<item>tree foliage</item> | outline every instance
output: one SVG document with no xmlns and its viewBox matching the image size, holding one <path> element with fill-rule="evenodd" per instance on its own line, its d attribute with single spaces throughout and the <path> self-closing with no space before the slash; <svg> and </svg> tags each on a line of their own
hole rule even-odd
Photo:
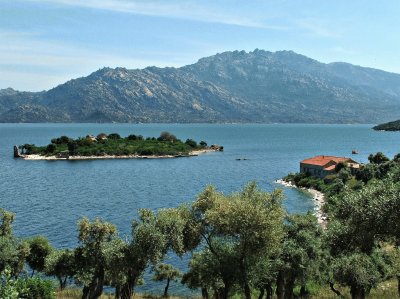
<svg viewBox="0 0 400 299">
<path fill-rule="evenodd" d="M 213 258 L 216 269 L 214 279 L 221 281 L 222 285 L 217 291 L 222 298 L 227 298 L 234 285 L 238 284 L 242 289 L 246 297 L 250 298 L 250 280 L 252 269 L 259 261 L 267 255 L 274 255 L 277 251 L 283 235 L 283 210 L 281 206 L 282 193 L 278 191 L 272 193 L 262 192 L 255 183 L 250 183 L 241 191 L 227 196 L 217 191 L 212 186 L 208 187 L 201 193 L 193 204 L 192 211 L 193 222 L 198 226 L 194 231 L 198 231 L 206 245 L 203 256 L 209 256 L 209 260 Z"/>
<path fill-rule="evenodd" d="M 45 267 L 45 261 L 48 255 L 54 250 L 48 239 L 43 236 L 37 236 L 28 240 L 29 247 L 30 251 L 27 257 L 27 262 L 30 267 L 33 271 L 32 276 L 34 271 L 43 272 Z"/>
<path fill-rule="evenodd" d="M 102 293 L 105 280 L 106 260 L 104 249 L 113 239 L 116 235 L 117 231 L 115 226 L 111 223 L 105 222 L 98 218 L 91 222 L 86 218 L 84 218 L 78 222 L 78 229 L 79 233 L 78 237 L 80 245 L 75 252 L 75 260 L 78 265 L 76 275 L 77 280 L 84 285 L 82 299 L 96 299 L 100 297 Z"/>
<path fill-rule="evenodd" d="M 59 282 L 59 285 L 61 290 L 65 288 L 67 284 L 67 280 L 75 276 L 77 266 L 75 262 L 75 255 L 73 250 L 67 249 L 63 249 L 61 250 L 54 250 L 46 257 L 45 262 L 45 268 L 44 268 L 46 275 L 51 276 L 55 276 Z"/>
</svg>

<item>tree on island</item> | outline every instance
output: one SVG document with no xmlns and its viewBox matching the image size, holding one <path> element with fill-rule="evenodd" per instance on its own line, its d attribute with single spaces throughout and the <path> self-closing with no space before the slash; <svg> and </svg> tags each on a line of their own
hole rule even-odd
<svg viewBox="0 0 400 299">
<path fill-rule="evenodd" d="M 160 136 L 156 139 L 159 141 L 167 141 L 174 142 L 178 140 L 176 136 L 168 132 L 164 131 L 165 132 L 161 132 Z"/>
</svg>

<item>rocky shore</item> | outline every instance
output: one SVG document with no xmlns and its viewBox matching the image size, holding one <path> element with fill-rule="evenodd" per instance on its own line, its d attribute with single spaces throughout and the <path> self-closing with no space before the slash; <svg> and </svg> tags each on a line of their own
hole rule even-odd
<svg viewBox="0 0 400 299">
<path fill-rule="evenodd" d="M 317 190 L 310 188 L 301 188 L 289 182 L 280 179 L 275 181 L 275 183 L 280 184 L 286 187 L 293 188 L 295 188 L 303 190 L 311 194 L 314 200 L 315 205 L 314 212 L 314 213 L 317 218 L 319 223 L 325 228 L 326 228 L 327 224 L 327 216 L 323 211 L 323 206 L 325 202 L 325 197 L 323 193 Z"/>
<path fill-rule="evenodd" d="M 66 157 L 48 156 L 30 154 L 32 155 L 19 155 L 19 158 L 26 160 L 48 160 L 52 161 L 59 160 L 94 160 L 117 159 L 158 159 L 171 158 L 190 157 L 197 156 L 208 152 L 212 152 L 217 151 L 214 149 L 205 149 L 193 151 L 188 154 L 182 155 L 117 155 L 113 155 L 91 156 L 78 156 L 80 155 Z"/>
</svg>

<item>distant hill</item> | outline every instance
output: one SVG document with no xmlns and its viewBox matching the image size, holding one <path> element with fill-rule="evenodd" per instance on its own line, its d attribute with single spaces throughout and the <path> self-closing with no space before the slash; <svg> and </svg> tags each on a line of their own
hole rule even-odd
<svg viewBox="0 0 400 299">
<path fill-rule="evenodd" d="M 391 131 L 400 131 L 400 120 L 396 120 L 398 121 L 393 121 L 381 124 L 378 125 L 373 127 L 374 130 Z"/>
<path fill-rule="evenodd" d="M 311 123 L 377 123 L 400 118 L 400 75 L 344 63 L 325 64 L 290 51 L 271 52 L 259 50 L 248 53 L 244 51 L 227 52 L 200 59 L 197 63 L 179 68 L 164 68 L 150 67 L 138 70 L 130 70 L 123 68 L 105 68 L 97 71 L 86 77 L 71 80 L 48 91 L 36 93 L 14 91 L 12 88 L 0 90 L 0 122 L 177 122 L 181 123 L 194 122 L 250 122 Z"/>
</svg>

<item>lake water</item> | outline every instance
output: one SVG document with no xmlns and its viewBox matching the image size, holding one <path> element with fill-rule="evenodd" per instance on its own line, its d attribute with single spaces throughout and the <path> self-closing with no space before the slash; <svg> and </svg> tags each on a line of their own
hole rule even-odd
<svg viewBox="0 0 400 299">
<path fill-rule="evenodd" d="M 121 235 L 129 235 L 131 220 L 136 217 L 138 208 L 152 208 L 175 207 L 182 203 L 193 201 L 207 184 L 213 184 L 220 190 L 227 193 L 238 190 L 249 181 L 256 180 L 261 188 L 268 191 L 283 187 L 273 182 L 289 173 L 298 171 L 300 160 L 316 155 L 351 156 L 352 149 L 358 150 L 360 154 L 353 157 L 358 162 L 367 162 L 368 154 L 382 151 L 391 158 L 400 151 L 400 133 L 372 131 L 371 125 L 359 125 L 247 124 L 216 125 L 212 124 L 0 124 L 0 206 L 17 214 L 14 229 L 18 236 L 25 237 L 41 234 L 49 238 L 55 247 L 71 247 L 77 244 L 76 222 L 84 215 L 92 219 L 98 216 L 117 225 Z M 224 146 L 225 152 L 215 152 L 189 158 L 74 161 L 28 161 L 12 158 L 12 146 L 31 142 L 39 146 L 48 144 L 51 138 L 66 135 L 74 138 L 91 134 L 116 132 L 123 136 L 131 134 L 140 134 L 146 137 L 158 137 L 161 131 L 169 131 L 181 139 L 205 140 L 209 144 L 217 143 Z M 289 212 L 305 212 L 315 207 L 309 195 L 286 187 L 284 204 Z M 146 291 L 162 288 L 149 280 L 140 289 Z M 182 260 L 172 257 L 172 262 L 183 270 L 186 266 L 187 258 Z M 170 293 L 187 291 L 175 283 Z M 248 159 L 238 161 L 237 157 Z"/>
</svg>

